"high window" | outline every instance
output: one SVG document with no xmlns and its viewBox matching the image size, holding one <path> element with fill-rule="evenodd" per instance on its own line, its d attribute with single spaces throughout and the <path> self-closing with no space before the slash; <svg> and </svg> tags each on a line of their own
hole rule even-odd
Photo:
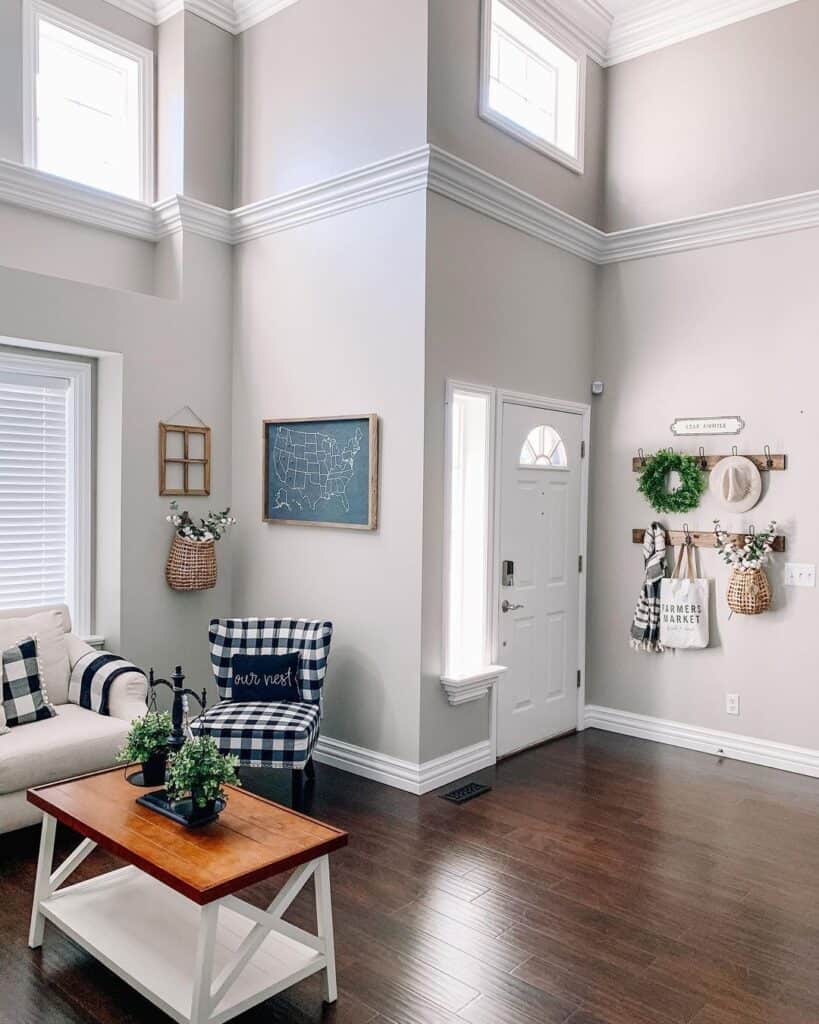
<svg viewBox="0 0 819 1024">
<path fill-rule="evenodd" d="M 90 632 L 91 364 L 0 351 L 0 609 L 67 603 L 77 632 Z"/>
<path fill-rule="evenodd" d="M 148 202 L 153 200 L 153 53 L 40 0 L 24 0 L 24 118 L 26 162 L 40 170 L 116 194 Z"/>
<path fill-rule="evenodd" d="M 540 8 L 529 0 L 510 0 L 508 5 L 500 0 L 483 0 L 483 30 L 481 64 L 480 114 L 483 118 L 527 144 L 579 172 L 583 171 L 583 143 L 585 56 L 558 42 L 544 22 Z"/>
</svg>

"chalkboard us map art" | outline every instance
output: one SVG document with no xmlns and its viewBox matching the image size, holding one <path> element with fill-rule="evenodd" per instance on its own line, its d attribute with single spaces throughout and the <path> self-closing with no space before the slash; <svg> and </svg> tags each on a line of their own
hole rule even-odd
<svg viewBox="0 0 819 1024">
<path fill-rule="evenodd" d="M 265 420 L 263 424 L 264 472 L 263 520 L 272 523 L 334 527 L 374 531 L 377 524 L 378 487 L 378 418 L 376 414 L 305 419 Z"/>
</svg>

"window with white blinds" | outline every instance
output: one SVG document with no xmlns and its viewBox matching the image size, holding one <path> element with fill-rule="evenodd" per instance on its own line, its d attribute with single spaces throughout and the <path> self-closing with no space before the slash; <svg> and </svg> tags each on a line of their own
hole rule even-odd
<svg viewBox="0 0 819 1024">
<path fill-rule="evenodd" d="M 90 450 L 90 365 L 27 355 L 0 355 L 0 609 L 68 603 L 77 630 L 88 631 L 90 598 L 89 490 Z"/>
</svg>

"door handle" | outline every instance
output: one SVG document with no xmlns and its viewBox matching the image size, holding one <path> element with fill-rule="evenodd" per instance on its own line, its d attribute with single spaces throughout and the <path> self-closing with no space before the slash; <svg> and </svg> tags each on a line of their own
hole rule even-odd
<svg viewBox="0 0 819 1024">
<path fill-rule="evenodd" d="M 506 599 L 504 599 L 501 605 L 502 612 L 507 613 L 524 607 L 524 605 L 516 603 L 511 603 Z"/>
</svg>

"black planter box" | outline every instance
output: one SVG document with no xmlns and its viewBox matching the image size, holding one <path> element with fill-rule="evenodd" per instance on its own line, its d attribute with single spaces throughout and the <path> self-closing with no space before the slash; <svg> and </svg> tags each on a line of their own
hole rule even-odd
<svg viewBox="0 0 819 1024">
<path fill-rule="evenodd" d="M 171 802 L 165 790 L 158 790 L 136 798 L 136 802 L 188 828 L 199 827 L 215 821 L 225 806 L 226 801 L 220 798 L 203 808 L 195 807 L 192 798 L 185 798 Z"/>
</svg>

